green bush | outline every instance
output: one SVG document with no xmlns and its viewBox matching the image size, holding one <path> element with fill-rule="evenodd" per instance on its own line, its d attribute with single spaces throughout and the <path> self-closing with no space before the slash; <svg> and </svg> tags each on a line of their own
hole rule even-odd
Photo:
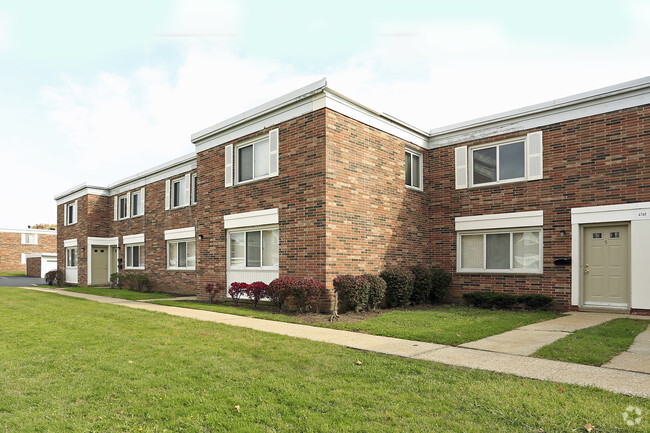
<svg viewBox="0 0 650 433">
<path fill-rule="evenodd" d="M 380 307 L 385 298 L 386 286 L 386 282 L 382 278 L 377 275 L 371 274 L 365 274 L 361 276 L 367 281 L 368 287 L 368 291 L 367 310 L 374 310 Z"/>
<path fill-rule="evenodd" d="M 428 301 L 432 287 L 432 274 L 431 269 L 422 265 L 414 265 L 410 269 L 414 277 L 413 290 L 410 297 L 410 301 L 412 305 L 417 305 L 425 303 Z"/>
<path fill-rule="evenodd" d="M 147 274 L 118 274 L 117 278 L 119 287 L 124 287 L 130 290 L 147 293 L 152 291 L 152 284 Z"/>
<path fill-rule="evenodd" d="M 325 289 L 325 285 L 321 282 L 312 278 L 300 278 L 293 288 L 292 295 L 296 305 L 300 312 L 319 311 L 319 301 L 324 295 L 326 291 Z"/>
<path fill-rule="evenodd" d="M 401 307 L 408 306 L 413 289 L 414 281 L 414 274 L 407 268 L 390 268 L 381 272 L 380 276 L 386 283 L 386 293 L 385 298 L 387 307 Z"/>
<path fill-rule="evenodd" d="M 369 288 L 368 280 L 362 276 L 344 275 L 338 275 L 333 281 L 334 290 L 338 295 L 338 307 L 341 312 L 350 311 L 359 312 L 368 308 Z"/>
<path fill-rule="evenodd" d="M 544 309 L 550 307 L 553 303 L 553 298 L 549 296 L 538 294 L 531 294 L 527 295 L 521 295 L 518 297 L 518 301 L 523 304 L 532 309 Z"/>
<path fill-rule="evenodd" d="M 60 287 L 64 286 L 65 282 L 64 275 L 62 271 L 57 269 L 58 270 L 54 270 L 48 271 L 45 275 L 45 280 L 47 285 Z"/>
<path fill-rule="evenodd" d="M 113 288 L 120 288 L 122 287 L 121 274 L 117 273 L 112 273 L 110 276 L 110 287 Z"/>
<path fill-rule="evenodd" d="M 284 307 L 287 299 L 293 292 L 297 282 L 294 278 L 288 277 L 280 277 L 273 280 L 267 287 L 266 294 L 271 300 L 276 307 L 281 311 Z"/>
<path fill-rule="evenodd" d="M 494 293 L 491 301 L 494 307 L 498 308 L 507 309 L 512 308 L 518 301 L 518 297 L 515 295 L 504 293 Z"/>
<path fill-rule="evenodd" d="M 431 280 L 429 296 L 429 300 L 433 303 L 439 302 L 441 300 L 445 297 L 448 288 L 451 283 L 452 279 L 452 275 L 448 272 L 443 269 L 436 267 L 430 268 L 430 276 Z"/>
</svg>

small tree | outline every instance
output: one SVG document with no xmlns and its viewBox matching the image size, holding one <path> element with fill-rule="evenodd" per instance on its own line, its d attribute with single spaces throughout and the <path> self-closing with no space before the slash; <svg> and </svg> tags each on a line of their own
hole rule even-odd
<svg viewBox="0 0 650 433">
<path fill-rule="evenodd" d="M 225 287 L 223 284 L 219 283 L 207 283 L 205 288 L 205 292 L 208 294 L 209 300 L 210 303 L 214 303 L 214 301 L 217 295 L 221 293 L 225 292 Z"/>
</svg>

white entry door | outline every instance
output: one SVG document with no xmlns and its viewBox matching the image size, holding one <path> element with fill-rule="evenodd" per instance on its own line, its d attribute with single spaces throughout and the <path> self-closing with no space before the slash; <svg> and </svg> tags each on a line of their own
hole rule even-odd
<svg viewBox="0 0 650 433">
<path fill-rule="evenodd" d="M 619 307 L 629 307 L 629 295 L 630 291 L 629 282 L 629 252 L 628 225 L 606 225 L 604 226 L 586 226 L 583 231 L 583 261 L 582 266 L 583 288 L 583 305 L 588 306 Z"/>
</svg>

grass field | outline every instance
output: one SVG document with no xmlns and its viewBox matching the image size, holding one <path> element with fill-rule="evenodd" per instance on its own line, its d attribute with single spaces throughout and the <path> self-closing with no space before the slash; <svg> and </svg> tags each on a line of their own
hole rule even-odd
<svg viewBox="0 0 650 433">
<path fill-rule="evenodd" d="M 176 296 L 164 293 L 155 292 L 145 293 L 124 289 L 118 289 L 99 287 L 71 287 L 67 288 L 64 288 L 64 290 L 81 293 L 118 298 L 132 300 L 144 300 L 153 299 L 172 298 Z"/>
<path fill-rule="evenodd" d="M 607 362 L 616 355 L 628 349 L 637 335 L 646 329 L 649 323 L 648 321 L 630 319 L 626 318 L 618 318 L 593 327 L 580 330 L 547 346 L 541 348 L 532 355 L 541 358 L 599 366 Z"/>
<path fill-rule="evenodd" d="M 0 272 L 0 277 L 17 276 L 24 276 L 26 275 L 25 271 L 6 271 L 4 272 Z"/>
<path fill-rule="evenodd" d="M 0 293 L 0 431 L 23 432 L 50 431 L 84 432 L 91 431 L 114 432 L 134 431 L 237 432 L 548 432 L 583 431 L 586 423 L 596 426 L 595 432 L 639 431 L 639 427 L 627 428 L 620 414 L 629 406 L 640 407 L 647 414 L 648 400 L 623 396 L 592 388 L 528 380 L 500 374 L 442 366 L 438 364 L 350 350 L 346 348 L 249 330 L 42 293 L 4 287 Z"/>
<path fill-rule="evenodd" d="M 439 308 L 415 310 L 391 310 L 377 316 L 370 316 L 364 320 L 352 322 L 337 322 L 329 323 L 325 314 L 320 322 L 302 320 L 300 315 L 290 315 L 278 314 L 263 309 L 259 310 L 225 305 L 178 301 L 155 301 L 159 304 L 185 307 L 294 323 L 307 323 L 311 325 L 392 337 L 443 344 L 456 345 L 502 333 L 526 325 L 559 317 L 558 313 L 547 311 L 512 311 L 477 309 L 460 306 L 443 306 Z"/>
</svg>

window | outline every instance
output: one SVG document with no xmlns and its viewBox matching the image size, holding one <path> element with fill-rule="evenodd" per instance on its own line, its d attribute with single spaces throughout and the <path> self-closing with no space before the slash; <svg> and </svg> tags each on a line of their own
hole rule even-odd
<svg viewBox="0 0 650 433">
<path fill-rule="evenodd" d="M 138 191 L 131 194 L 131 215 L 132 217 L 139 216 L 143 214 L 142 199 L 142 193 Z"/>
<path fill-rule="evenodd" d="M 76 268 L 77 266 L 77 250 L 76 246 L 71 248 L 66 248 L 66 267 L 72 268 Z"/>
<path fill-rule="evenodd" d="M 119 219 L 124 219 L 129 217 L 129 213 L 128 204 L 129 203 L 127 195 L 123 195 L 125 196 L 120 197 L 118 202 L 119 204 Z"/>
<path fill-rule="evenodd" d="M 267 138 L 260 141 L 237 148 L 237 179 L 239 183 L 262 178 L 268 177 L 270 172 L 269 149 L 269 140 Z"/>
<path fill-rule="evenodd" d="M 525 144 L 523 140 L 521 141 L 471 149 L 472 173 L 472 184 L 477 185 L 512 181 L 525 179 Z"/>
<path fill-rule="evenodd" d="M 73 202 L 65 205 L 64 208 L 64 225 L 68 225 L 75 224 L 77 221 L 77 202 L 76 200 Z"/>
<path fill-rule="evenodd" d="M 408 149 L 405 152 L 405 178 L 406 186 L 411 187 L 415 189 L 422 190 L 422 158 L 421 154 L 415 152 Z"/>
<path fill-rule="evenodd" d="M 135 244 L 131 245 L 126 245 L 126 269 L 135 268 L 144 268 L 143 245 L 144 244 Z"/>
<path fill-rule="evenodd" d="M 172 207 L 179 207 L 185 205 L 185 181 L 184 177 L 179 179 L 172 182 Z"/>
<path fill-rule="evenodd" d="M 198 178 L 197 174 L 193 174 L 192 177 L 192 204 L 196 204 L 197 202 L 197 194 Z"/>
<path fill-rule="evenodd" d="M 37 245 L 38 243 L 38 235 L 33 233 L 26 233 L 22 234 L 22 244 L 33 245 Z"/>
<path fill-rule="evenodd" d="M 229 264 L 230 268 L 264 268 L 277 269 L 279 265 L 279 231 L 276 227 L 267 229 L 245 230 L 229 231 Z"/>
<path fill-rule="evenodd" d="M 168 269 L 183 269 L 190 270 L 195 269 L 195 257 L 196 245 L 194 240 L 177 240 L 173 241 L 168 241 Z"/>
<path fill-rule="evenodd" d="M 529 230 L 523 229 L 514 231 L 497 231 L 491 232 L 459 234 L 459 271 L 487 272 L 542 273 L 541 229 Z"/>
</svg>

